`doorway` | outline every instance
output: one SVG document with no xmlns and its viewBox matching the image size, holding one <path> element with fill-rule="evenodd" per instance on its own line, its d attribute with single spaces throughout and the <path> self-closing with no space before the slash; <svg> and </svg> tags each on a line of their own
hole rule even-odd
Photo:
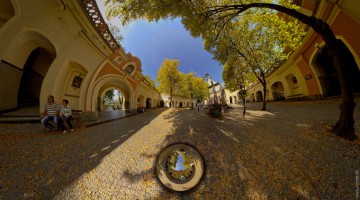
<svg viewBox="0 0 360 200">
<path fill-rule="evenodd" d="M 31 52 L 24 66 L 18 92 L 18 107 L 21 107 L 31 105 L 38 105 L 39 101 L 40 93 L 43 80 L 45 77 L 50 66 L 54 59 L 45 49 L 39 47 Z"/>
</svg>

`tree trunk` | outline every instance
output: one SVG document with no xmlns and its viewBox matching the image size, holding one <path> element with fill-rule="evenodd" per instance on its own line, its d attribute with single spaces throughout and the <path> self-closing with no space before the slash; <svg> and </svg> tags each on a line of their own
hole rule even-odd
<svg viewBox="0 0 360 200">
<path fill-rule="evenodd" d="M 356 105 L 354 99 L 352 87 L 351 82 L 351 74 L 350 70 L 352 65 L 357 68 L 357 66 L 354 60 L 346 57 L 344 52 L 339 51 L 339 42 L 336 38 L 329 26 L 322 21 L 318 23 L 321 24 L 321 28 L 322 30 L 318 32 L 323 38 L 327 46 L 329 51 L 329 55 L 332 59 L 335 68 L 338 74 L 341 89 L 340 110 L 340 115 L 339 119 L 333 127 L 333 131 L 338 135 L 347 139 L 352 140 L 356 139 L 358 137 L 355 135 L 354 122 L 354 109 Z"/>
<path fill-rule="evenodd" d="M 173 107 L 172 102 L 172 87 L 170 90 L 170 107 Z"/>
<path fill-rule="evenodd" d="M 265 111 L 266 111 L 266 94 L 267 96 L 266 91 L 266 87 L 265 85 L 263 89 L 264 93 L 263 98 L 263 102 L 262 109 L 260 110 Z"/>
<path fill-rule="evenodd" d="M 260 3 L 252 3 L 254 4 L 240 5 L 237 7 L 238 13 L 240 13 L 250 8 L 256 7 L 261 8 L 266 8 L 273 9 L 291 16 L 310 26 L 316 32 L 321 36 L 329 50 L 329 55 L 332 59 L 333 63 L 338 75 L 341 89 L 340 110 L 340 115 L 339 119 L 334 126 L 333 129 L 336 134 L 346 139 L 353 140 L 357 138 L 354 128 L 354 110 L 356 105 L 353 94 L 349 69 L 351 69 L 348 65 L 353 65 L 357 67 L 356 62 L 351 59 L 346 58 L 343 51 L 342 53 L 338 47 L 336 38 L 334 34 L 329 25 L 322 20 L 314 17 L 310 17 L 303 14 L 293 9 L 286 8 L 286 7 L 274 4 Z"/>
</svg>

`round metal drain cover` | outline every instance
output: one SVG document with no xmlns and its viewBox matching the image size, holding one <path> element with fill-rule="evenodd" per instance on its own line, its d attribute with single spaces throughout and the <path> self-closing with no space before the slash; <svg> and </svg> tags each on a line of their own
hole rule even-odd
<svg viewBox="0 0 360 200">
<path fill-rule="evenodd" d="M 199 153 L 193 148 L 187 145 L 183 144 L 176 144 L 171 146 L 170 146 L 163 150 L 158 159 L 157 168 L 157 173 L 160 180 L 167 188 L 177 191 L 185 191 L 190 189 L 194 187 L 200 180 L 203 174 L 203 161 Z"/>
</svg>

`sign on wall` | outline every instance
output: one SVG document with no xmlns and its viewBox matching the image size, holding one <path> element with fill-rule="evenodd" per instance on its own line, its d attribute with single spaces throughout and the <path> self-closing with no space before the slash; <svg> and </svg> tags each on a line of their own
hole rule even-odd
<svg viewBox="0 0 360 200">
<path fill-rule="evenodd" d="M 72 83 L 72 87 L 80 88 L 82 82 L 82 78 L 79 76 L 75 76 Z"/>
</svg>

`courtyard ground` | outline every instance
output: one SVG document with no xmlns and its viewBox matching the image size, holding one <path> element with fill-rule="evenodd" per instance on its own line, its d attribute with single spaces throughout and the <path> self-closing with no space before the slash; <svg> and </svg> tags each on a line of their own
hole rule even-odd
<svg viewBox="0 0 360 200">
<path fill-rule="evenodd" d="M 63 135 L 59 132 L 44 133 L 41 124 L 0 124 L 0 199 L 215 199 L 356 199 L 356 195 L 360 192 L 355 183 L 359 180 L 360 162 L 360 145 L 359 140 L 352 142 L 339 138 L 325 131 L 329 124 L 336 122 L 339 115 L 338 99 L 318 101 L 280 102 L 268 103 L 268 111 L 260 111 L 261 103 L 249 103 L 247 116 L 242 118 L 242 107 L 235 105 L 233 109 L 218 119 L 209 117 L 206 110 L 174 109 L 161 108 L 149 110 L 144 113 L 91 127 Z M 203 157 L 205 165 L 205 173 L 198 185 L 189 191 L 180 193 L 167 190 L 157 179 L 155 166 L 156 158 L 165 147 L 175 143 L 186 143 L 196 148 Z M 360 109 L 357 105 L 355 112 L 355 125 L 358 137 L 360 135 Z"/>
</svg>

